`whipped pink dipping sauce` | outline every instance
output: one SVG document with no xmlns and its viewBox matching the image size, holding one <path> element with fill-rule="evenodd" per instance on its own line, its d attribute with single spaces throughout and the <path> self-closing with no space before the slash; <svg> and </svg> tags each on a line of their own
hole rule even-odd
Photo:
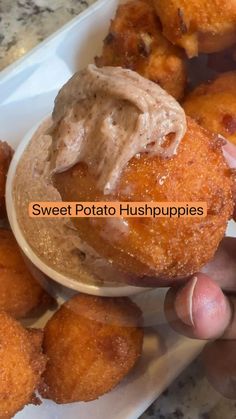
<svg viewBox="0 0 236 419">
<path fill-rule="evenodd" d="M 90 171 L 96 175 L 97 185 L 106 195 L 113 190 L 124 168 L 131 159 L 145 152 L 151 156 L 171 157 L 177 153 L 178 146 L 186 131 L 186 119 L 184 111 L 176 101 L 159 86 L 134 72 L 116 67 L 99 68 L 90 64 L 87 68 L 75 74 L 63 87 L 56 98 L 52 119 L 39 128 L 24 152 L 17 168 L 14 183 L 14 196 L 19 224 L 26 239 L 36 254 L 47 264 L 63 274 L 87 283 L 101 283 L 112 278 L 113 285 L 117 287 L 116 278 L 118 282 L 125 282 L 125 275 L 118 272 L 111 262 L 104 260 L 92 249 L 80 240 L 79 233 L 69 219 L 40 219 L 28 217 L 28 203 L 34 201 L 61 201 L 60 195 L 52 183 L 52 173 L 64 171 L 79 162 L 86 162 Z M 166 145 L 166 135 L 173 134 Z"/>
</svg>

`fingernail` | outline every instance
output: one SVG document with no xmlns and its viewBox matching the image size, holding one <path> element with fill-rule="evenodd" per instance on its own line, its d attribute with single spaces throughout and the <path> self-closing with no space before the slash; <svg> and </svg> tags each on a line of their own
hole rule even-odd
<svg viewBox="0 0 236 419">
<path fill-rule="evenodd" d="M 190 326 L 194 327 L 193 310 L 193 297 L 195 288 L 198 280 L 197 276 L 194 276 L 179 292 L 176 297 L 175 304 L 175 310 L 177 315 L 182 322 L 187 325 Z"/>
<path fill-rule="evenodd" d="M 223 146 L 223 153 L 229 167 L 233 169 L 235 169 L 236 167 L 236 149 L 235 145 L 234 145 L 228 141 L 227 140 L 227 144 Z"/>
</svg>

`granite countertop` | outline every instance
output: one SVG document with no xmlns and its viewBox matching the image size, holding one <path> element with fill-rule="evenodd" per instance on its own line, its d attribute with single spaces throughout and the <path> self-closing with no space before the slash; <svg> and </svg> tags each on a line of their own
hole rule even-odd
<svg viewBox="0 0 236 419">
<path fill-rule="evenodd" d="M 55 31 L 72 18 L 92 4 L 94 0 L 32 0 L 0 0 L 0 70 L 19 58 L 44 39 Z"/>
<path fill-rule="evenodd" d="M 0 0 L 0 71 L 2 69 L 26 53 L 37 44 L 87 7 L 95 1 L 93 0 L 53 0 L 49 2 L 48 0 Z M 182 374 L 165 392 L 141 417 L 141 419 L 196 419 L 200 418 L 205 419 L 231 419 L 236 418 L 236 403 L 223 398 L 212 388 L 205 378 L 204 373 L 199 360 L 197 360 L 182 373 Z"/>
<path fill-rule="evenodd" d="M 236 400 L 230 400 L 223 397 L 210 385 L 205 375 L 203 367 L 200 360 L 198 359 L 183 372 L 172 384 L 140 418 L 141 419 L 236 419 Z"/>
</svg>

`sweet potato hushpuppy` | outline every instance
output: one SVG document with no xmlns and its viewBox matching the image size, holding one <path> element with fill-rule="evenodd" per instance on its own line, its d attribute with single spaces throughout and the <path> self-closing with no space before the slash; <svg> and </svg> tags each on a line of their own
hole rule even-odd
<svg viewBox="0 0 236 419">
<path fill-rule="evenodd" d="M 112 195 L 105 195 L 96 188 L 96 180 L 85 164 L 79 163 L 66 171 L 55 175 L 55 183 L 64 201 L 107 201 L 162 202 L 194 202 L 203 201 L 207 203 L 208 211 L 206 218 L 126 218 L 124 225 L 117 225 L 108 218 L 91 219 L 87 218 L 76 218 L 72 220 L 77 228 L 79 236 L 99 253 L 114 263 L 119 269 L 137 277 L 135 281 L 140 285 L 146 286 L 151 278 L 156 278 L 152 284 L 159 285 L 163 284 L 167 285 L 172 283 L 174 279 L 188 276 L 199 270 L 214 254 L 224 234 L 228 220 L 232 213 L 233 205 L 231 188 L 232 184 L 231 174 L 222 155 L 221 144 L 218 138 L 202 128 L 192 119 L 187 118 L 187 131 L 179 146 L 177 154 L 171 158 L 165 159 L 159 156 L 148 156 L 144 153 L 128 162 Z"/>
<path fill-rule="evenodd" d="M 58 403 L 69 403 L 79 401 L 89 401 L 95 399 L 114 388 L 131 369 L 135 364 L 142 352 L 143 332 L 141 326 L 141 311 L 129 298 L 104 298 L 85 295 L 80 294 L 74 297 L 63 305 L 53 316 L 46 325 L 44 333 L 44 350 L 48 358 L 48 362 L 44 375 L 45 384 L 42 396 L 53 400 Z"/>
<path fill-rule="evenodd" d="M 0 353 L 0 419 L 10 419 L 27 404 L 34 402 L 35 398 L 34 394 L 41 380 L 41 375 L 45 367 L 46 359 L 41 350 L 42 333 L 39 331 L 29 331 L 25 329 L 14 319 L 4 312 L 0 311 L 0 334 L 1 338 Z"/>
<path fill-rule="evenodd" d="M 116 15 L 110 26 L 109 33 L 104 41 L 102 56 L 95 59 L 97 66 L 119 66 L 136 71 L 143 76 L 157 83 L 169 93 L 177 99 L 181 99 L 183 95 L 186 82 L 186 72 L 184 60 L 182 52 L 178 48 L 174 46 L 166 39 L 162 36 L 160 22 L 155 12 L 152 1 L 148 0 L 135 0 L 119 6 L 117 10 Z"/>
<path fill-rule="evenodd" d="M 40 285 L 33 277 L 26 266 L 16 241 L 11 231 L 6 229 L 0 229 L 0 310 L 4 310 L 16 318 L 22 318 L 29 315 L 40 306 L 44 308 L 48 307 L 53 301 Z"/>
<path fill-rule="evenodd" d="M 9 145 L 6 142 L 0 141 L 0 219 L 5 217 L 6 215 L 5 200 L 5 194 L 6 178 L 8 169 L 13 155 L 13 151 Z"/>
<path fill-rule="evenodd" d="M 234 0 L 227 0 L 223 3 L 219 0 L 154 0 L 156 11 L 161 21 L 163 28 L 163 34 L 174 44 L 183 47 L 189 57 L 197 56 L 199 52 L 210 53 L 220 51 L 232 45 L 236 42 L 236 4 Z"/>
<path fill-rule="evenodd" d="M 183 106 L 187 114 L 196 120 L 199 124 L 215 133 L 220 134 L 233 143 L 236 144 L 236 94 L 235 96 L 236 88 L 236 71 L 220 74 L 215 80 L 199 86 L 185 98 Z"/>
</svg>

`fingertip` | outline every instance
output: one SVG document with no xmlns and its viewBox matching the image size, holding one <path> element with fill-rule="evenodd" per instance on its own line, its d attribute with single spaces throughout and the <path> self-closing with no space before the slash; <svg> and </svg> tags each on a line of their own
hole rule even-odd
<svg viewBox="0 0 236 419">
<path fill-rule="evenodd" d="M 233 169 L 235 169 L 236 167 L 236 146 L 232 143 L 226 140 L 226 143 L 223 145 L 222 150 L 223 148 L 223 153 L 229 167 Z"/>
<path fill-rule="evenodd" d="M 176 293 L 174 304 L 176 315 L 180 321 L 191 329 L 193 337 L 201 339 L 212 339 L 222 335 L 230 322 L 231 316 L 231 307 L 229 302 L 218 285 L 210 278 L 204 274 L 197 274 L 182 288 Z"/>
</svg>

